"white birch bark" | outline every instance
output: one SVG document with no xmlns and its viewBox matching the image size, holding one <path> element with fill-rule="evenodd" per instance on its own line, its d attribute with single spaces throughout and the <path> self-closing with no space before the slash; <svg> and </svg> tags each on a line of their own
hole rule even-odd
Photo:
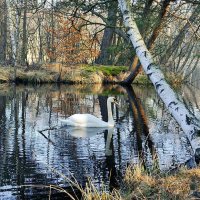
<svg viewBox="0 0 200 200">
<path fill-rule="evenodd" d="M 183 102 L 179 99 L 177 95 L 172 89 L 168 83 L 167 83 L 163 74 L 159 68 L 154 62 L 151 54 L 147 49 L 143 39 L 139 31 L 136 23 L 130 11 L 131 0 L 118 0 L 119 6 L 121 10 L 123 17 L 125 25 L 127 28 L 127 33 L 130 39 L 139 58 L 145 72 L 153 84 L 158 94 L 163 101 L 165 105 L 169 111 L 178 123 L 187 136 L 193 148 L 194 152 L 196 156 L 200 156 L 200 137 L 198 137 L 200 130 L 200 120 L 190 113 L 188 109 L 185 106 Z"/>
</svg>

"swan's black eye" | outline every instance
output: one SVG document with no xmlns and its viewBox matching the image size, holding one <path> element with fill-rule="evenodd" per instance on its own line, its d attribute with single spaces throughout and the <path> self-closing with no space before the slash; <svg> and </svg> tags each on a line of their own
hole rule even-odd
<svg viewBox="0 0 200 200">
<path fill-rule="evenodd" d="M 115 99 L 114 97 L 114 101 L 117 101 L 116 97 Z"/>
</svg>

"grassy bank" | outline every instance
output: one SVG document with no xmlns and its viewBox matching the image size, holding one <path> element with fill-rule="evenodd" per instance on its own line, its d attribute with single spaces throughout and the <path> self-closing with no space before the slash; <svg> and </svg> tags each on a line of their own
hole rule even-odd
<svg viewBox="0 0 200 200">
<path fill-rule="evenodd" d="M 134 167 L 129 167 L 126 171 L 124 179 L 124 183 L 125 189 L 121 192 L 125 200 L 134 199 L 159 199 L 163 200 L 176 199 L 184 200 L 189 199 L 200 199 L 200 167 L 195 169 L 191 169 L 181 168 L 180 170 L 173 174 L 169 172 L 165 173 L 162 173 L 155 170 L 147 173 L 142 167 L 136 166 Z"/>
<path fill-rule="evenodd" d="M 61 65 L 56 63 L 51 63 L 53 64 L 48 64 L 44 65 L 37 69 L 31 68 L 26 68 L 18 67 L 16 81 L 20 83 L 56 83 L 60 82 L 65 83 L 84 83 L 88 84 L 99 83 L 118 83 L 124 80 L 124 79 L 128 74 L 127 70 L 129 69 L 125 66 L 107 66 L 93 65 L 95 66 L 87 65 L 82 65 L 69 67 Z M 12 67 L 0 67 L 0 83 L 13 82 L 13 78 L 14 70 Z M 139 75 L 135 81 L 135 83 L 142 84 L 149 84 L 148 78 L 144 75 Z"/>
<path fill-rule="evenodd" d="M 142 166 L 133 166 L 127 168 L 124 179 L 124 182 L 120 191 L 114 191 L 111 193 L 106 195 L 106 191 L 100 191 L 102 192 L 97 194 L 97 190 L 93 188 L 93 184 L 89 189 L 87 188 L 84 192 L 84 199 L 89 200 L 115 199 L 116 200 L 139 200 L 144 199 L 167 200 L 183 200 L 196 199 L 200 199 L 200 167 L 194 169 L 190 169 L 182 168 L 176 172 L 171 173 L 169 172 L 164 173 L 157 171 L 159 170 L 154 170 L 149 172 L 145 171 Z M 93 190 L 95 191 L 93 195 Z"/>
<path fill-rule="evenodd" d="M 156 169 L 147 172 L 143 167 L 136 165 L 138 166 L 129 166 L 126 171 L 122 185 L 120 190 L 114 190 L 110 193 L 109 190 L 104 184 L 97 188 L 90 179 L 84 188 L 79 185 L 76 180 L 74 182 L 70 179 L 59 173 L 57 173 L 61 176 L 75 188 L 80 192 L 83 200 L 142 200 L 146 199 L 163 200 L 195 200 L 200 199 L 200 167 L 193 169 L 187 169 L 183 167 L 175 172 L 171 172 L 169 171 L 164 173 Z M 62 199 L 68 199 L 77 200 L 76 196 L 68 193 L 68 191 L 56 186 L 50 186 L 33 186 L 36 187 L 49 187 L 65 194 L 67 197 Z M 33 187 L 29 185 L 28 187 Z"/>
</svg>

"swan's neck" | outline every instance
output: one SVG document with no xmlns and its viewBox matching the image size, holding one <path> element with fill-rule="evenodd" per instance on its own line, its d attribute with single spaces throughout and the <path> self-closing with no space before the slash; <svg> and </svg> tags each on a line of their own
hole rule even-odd
<svg viewBox="0 0 200 200">
<path fill-rule="evenodd" d="M 109 126 L 114 126 L 114 122 L 112 112 L 111 106 L 111 102 L 108 101 L 107 103 L 108 117 L 108 122 Z"/>
</svg>

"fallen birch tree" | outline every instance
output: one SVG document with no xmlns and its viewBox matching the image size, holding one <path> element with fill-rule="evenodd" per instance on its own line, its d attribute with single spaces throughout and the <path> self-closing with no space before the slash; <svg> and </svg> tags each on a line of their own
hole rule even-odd
<svg viewBox="0 0 200 200">
<path fill-rule="evenodd" d="M 123 15 L 124 23 L 127 29 L 127 33 L 133 45 L 137 55 L 144 70 L 147 75 L 153 84 L 155 89 L 167 108 L 174 118 L 178 123 L 187 136 L 189 140 L 194 151 L 195 157 L 199 159 L 200 155 L 200 119 L 197 119 L 186 107 L 182 101 L 166 81 L 164 76 L 162 72 L 159 68 L 154 62 L 152 56 L 148 50 L 141 35 L 139 31 L 136 23 L 134 19 L 133 14 L 130 10 L 132 4 L 131 0 L 118 0 L 119 6 Z"/>
</svg>

